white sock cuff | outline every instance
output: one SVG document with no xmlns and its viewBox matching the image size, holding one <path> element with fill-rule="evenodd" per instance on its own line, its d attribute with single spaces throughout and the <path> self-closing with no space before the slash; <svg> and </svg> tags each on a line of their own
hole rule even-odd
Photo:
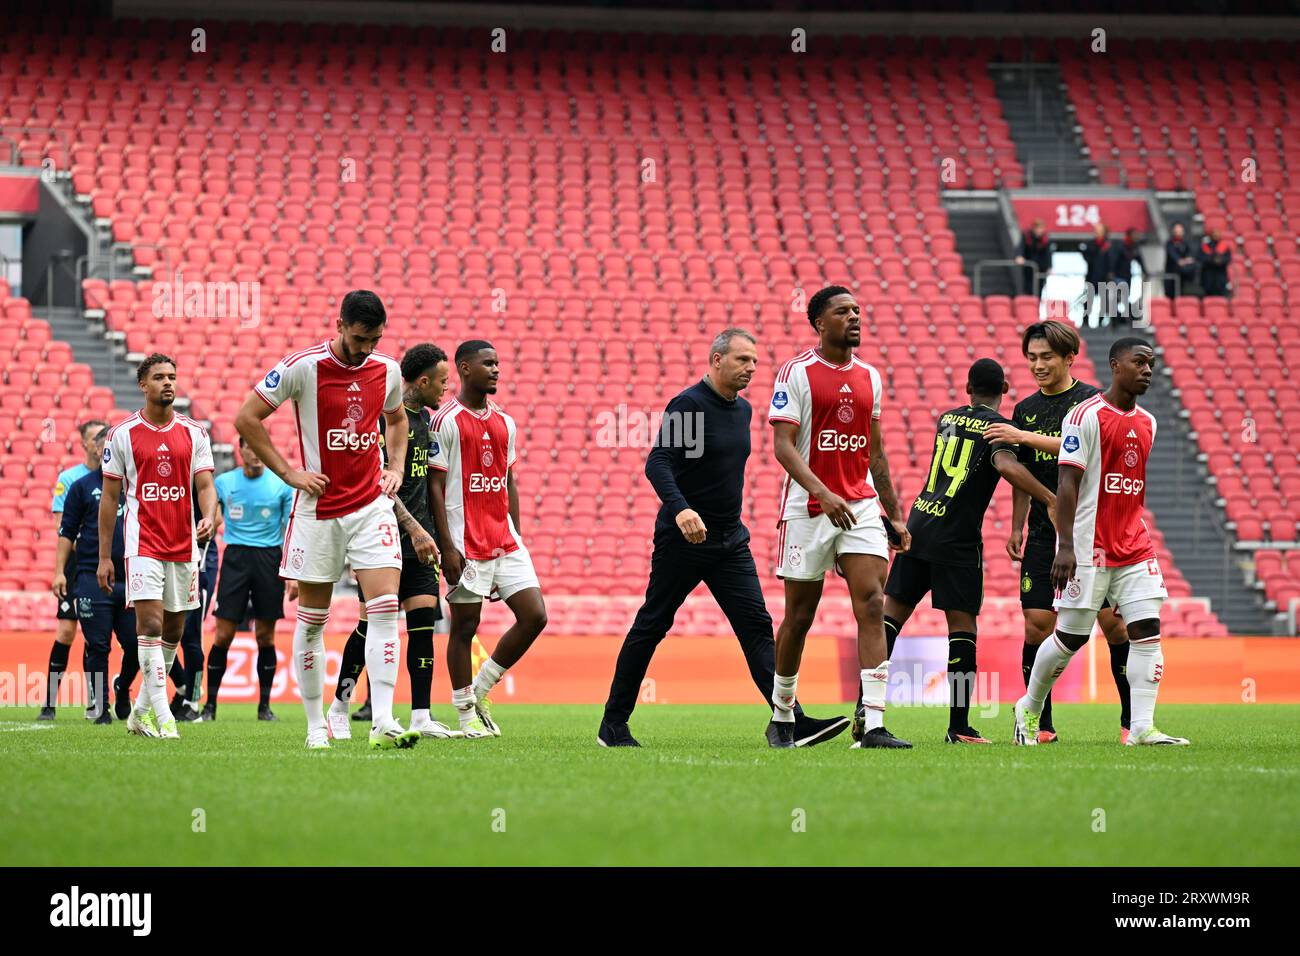
<svg viewBox="0 0 1300 956">
<path fill-rule="evenodd" d="M 299 606 L 297 613 L 297 621 L 303 631 L 310 633 L 318 634 L 325 626 L 329 617 L 329 608 L 318 609 Z"/>
</svg>

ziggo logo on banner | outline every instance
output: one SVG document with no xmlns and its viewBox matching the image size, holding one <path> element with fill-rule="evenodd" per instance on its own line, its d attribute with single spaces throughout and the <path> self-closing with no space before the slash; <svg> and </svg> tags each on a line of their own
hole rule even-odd
<svg viewBox="0 0 1300 956">
<path fill-rule="evenodd" d="M 258 650 L 255 640 L 250 636 L 237 635 L 228 649 L 227 667 L 220 689 L 221 702 L 257 702 L 259 695 L 259 686 L 256 668 Z M 287 696 L 294 700 L 301 700 L 301 695 L 297 682 L 292 673 L 292 660 L 277 648 L 277 667 L 272 687 L 272 699 L 282 699 Z M 327 689 L 337 683 L 341 662 L 341 653 L 327 648 L 324 679 Z"/>
</svg>

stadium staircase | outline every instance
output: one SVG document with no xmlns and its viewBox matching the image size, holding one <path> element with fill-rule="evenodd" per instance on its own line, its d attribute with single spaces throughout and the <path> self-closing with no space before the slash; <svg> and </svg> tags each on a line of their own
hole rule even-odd
<svg viewBox="0 0 1300 956">
<path fill-rule="evenodd" d="M 990 266 L 979 269 L 979 283 L 975 280 L 979 263 L 989 260 L 1003 260 L 1011 258 L 1015 252 L 1007 235 L 1003 217 L 994 194 L 983 195 L 947 195 L 944 200 L 948 213 L 949 228 L 953 231 L 957 251 L 962 259 L 963 271 L 969 280 L 972 290 L 983 296 L 991 295 L 1014 296 L 1016 292 L 1012 270 L 1008 267 Z"/>
<path fill-rule="evenodd" d="M 136 384 L 133 366 L 126 362 L 124 353 L 114 347 L 112 340 L 106 336 L 101 326 L 97 329 L 92 320 L 88 320 L 83 310 L 76 308 L 53 308 L 33 307 L 32 315 L 47 322 L 55 339 L 65 342 L 71 347 L 74 360 L 89 367 L 93 374 L 95 383 L 109 388 L 118 407 L 131 409 L 141 405 L 140 391 Z"/>
<path fill-rule="evenodd" d="M 1257 594 L 1245 584 L 1242 560 L 1245 556 L 1233 549 L 1234 539 L 1225 522 L 1212 479 L 1201 460 L 1183 408 L 1174 392 L 1172 375 L 1161 354 L 1154 385 L 1140 403 L 1158 420 L 1158 435 L 1148 466 L 1146 507 L 1158 517 L 1158 533 L 1196 597 L 1208 600 L 1211 609 L 1233 634 L 1271 634 L 1272 626 Z M 1081 330 L 1089 354 L 1098 370 L 1103 369 L 1113 341 L 1134 333 L 1126 327 L 1089 328 L 1086 324 Z"/>
<path fill-rule="evenodd" d="M 1030 186 L 1079 184 L 1086 185 L 1096 183 L 1097 174 L 1075 132 L 1073 110 L 1064 92 L 1064 86 L 1058 67 L 1053 63 L 999 63 L 990 66 L 997 95 L 1016 147 L 1017 156 L 1025 172 L 1026 184 Z"/>
</svg>

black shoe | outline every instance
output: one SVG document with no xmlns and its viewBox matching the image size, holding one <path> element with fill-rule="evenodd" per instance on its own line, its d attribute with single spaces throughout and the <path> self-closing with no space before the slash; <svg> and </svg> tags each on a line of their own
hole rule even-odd
<svg viewBox="0 0 1300 956">
<path fill-rule="evenodd" d="M 129 691 L 124 691 L 121 684 L 120 677 L 120 673 L 114 677 L 113 688 L 115 698 L 114 713 L 119 720 L 125 720 L 129 715 L 131 708 L 131 702 L 129 696 Z"/>
<path fill-rule="evenodd" d="M 202 722 L 215 722 L 216 718 L 216 704 L 212 701 L 208 701 L 205 705 L 201 713 Z"/>
<path fill-rule="evenodd" d="M 795 747 L 813 746 L 834 738 L 844 731 L 850 725 L 850 718 L 842 716 L 822 719 L 796 714 L 794 725 Z"/>
<path fill-rule="evenodd" d="M 611 724 L 603 719 L 598 731 L 598 743 L 605 747 L 640 747 L 639 742 L 632 736 L 626 723 Z"/>
<path fill-rule="evenodd" d="M 54 707 L 46 705 L 42 707 L 36 718 L 39 721 L 53 721 L 55 718 L 56 712 Z"/>
<path fill-rule="evenodd" d="M 368 701 L 350 716 L 353 721 L 371 721 L 373 718 L 371 705 L 369 699 Z"/>
<path fill-rule="evenodd" d="M 895 737 L 883 727 L 878 727 L 866 732 L 856 746 L 861 749 L 876 748 L 911 749 L 913 745 L 909 742 Z"/>
<path fill-rule="evenodd" d="M 773 720 L 767 725 L 766 736 L 770 748 L 782 749 L 795 748 L 795 725 L 794 721 L 786 722 L 780 722 Z"/>
<path fill-rule="evenodd" d="M 185 707 L 185 699 L 179 694 L 175 694 L 171 700 L 170 705 L 170 710 L 173 718 L 179 721 L 187 719 L 184 717 Z"/>
<path fill-rule="evenodd" d="M 269 705 L 259 705 L 257 716 L 258 721 L 278 721 L 279 719 L 271 710 Z"/>
<path fill-rule="evenodd" d="M 852 719 L 850 731 L 852 739 L 856 742 L 861 741 L 863 735 L 865 731 L 865 709 L 863 705 L 859 704 L 856 708 Z"/>
<path fill-rule="evenodd" d="M 193 706 L 190 702 L 184 701 L 179 709 L 179 712 L 175 713 L 175 719 L 180 722 L 201 722 L 203 718 L 199 710 Z"/>
<path fill-rule="evenodd" d="M 98 725 L 111 725 L 114 721 L 112 715 L 106 710 L 104 710 L 94 719 L 93 724 Z"/>
</svg>

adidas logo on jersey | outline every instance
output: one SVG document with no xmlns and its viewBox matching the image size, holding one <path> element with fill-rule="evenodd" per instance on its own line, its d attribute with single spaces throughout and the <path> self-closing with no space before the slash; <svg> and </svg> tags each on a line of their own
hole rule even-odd
<svg viewBox="0 0 1300 956">
<path fill-rule="evenodd" d="M 349 392 L 360 392 L 361 390 L 357 382 L 352 382 L 349 386 L 347 390 Z"/>
<path fill-rule="evenodd" d="M 851 393 L 852 391 L 851 387 L 847 383 L 843 383 L 840 389 L 840 393 Z"/>
<path fill-rule="evenodd" d="M 158 448 L 158 451 L 169 451 L 168 447 L 165 443 L 161 443 Z"/>
<path fill-rule="evenodd" d="M 485 430 L 482 436 L 483 440 L 489 440 L 489 433 Z"/>
<path fill-rule="evenodd" d="M 1134 430 L 1130 429 L 1127 436 L 1129 438 L 1137 438 L 1138 436 Z"/>
</svg>

